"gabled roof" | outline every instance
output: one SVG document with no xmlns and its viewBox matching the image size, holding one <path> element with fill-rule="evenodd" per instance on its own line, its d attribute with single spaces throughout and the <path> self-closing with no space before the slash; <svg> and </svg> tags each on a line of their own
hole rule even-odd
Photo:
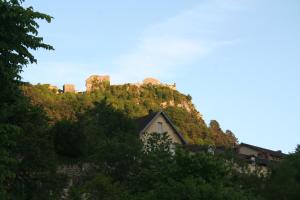
<svg viewBox="0 0 300 200">
<path fill-rule="evenodd" d="M 138 133 L 141 134 L 151 125 L 153 121 L 160 116 L 160 115 L 164 117 L 167 122 L 171 127 L 179 138 L 183 144 L 187 144 L 187 143 L 180 132 L 177 129 L 173 123 L 169 118 L 165 112 L 164 111 L 161 111 L 157 112 L 153 112 L 149 113 L 149 115 L 136 119 L 137 126 L 138 130 Z"/>
<path fill-rule="evenodd" d="M 218 147 L 210 145 L 206 145 L 192 144 L 187 144 L 186 146 L 185 144 L 185 149 L 186 149 L 192 152 L 208 152 L 210 148 L 211 149 L 216 153 L 223 153 L 229 151 L 233 151 L 233 149 L 224 147 L 222 146 L 218 146 Z"/>
<path fill-rule="evenodd" d="M 287 155 L 285 154 L 280 151 L 275 151 L 268 149 L 263 148 L 248 144 L 244 143 L 242 143 L 238 146 L 244 146 L 255 150 L 261 152 L 269 154 L 272 156 L 279 157 L 283 157 Z"/>
</svg>

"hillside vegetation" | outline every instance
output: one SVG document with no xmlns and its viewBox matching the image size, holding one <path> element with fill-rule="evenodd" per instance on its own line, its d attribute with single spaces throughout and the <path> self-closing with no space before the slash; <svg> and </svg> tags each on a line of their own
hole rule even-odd
<svg viewBox="0 0 300 200">
<path fill-rule="evenodd" d="M 99 89 L 91 93 L 67 93 L 57 94 L 57 90 L 49 89 L 49 85 L 45 84 L 43 85 L 39 84 L 37 85 L 27 85 L 22 88 L 26 96 L 30 97 L 32 104 L 40 106 L 44 109 L 49 119 L 50 124 L 64 119 L 76 121 L 79 114 L 83 114 L 87 109 L 93 107 L 94 102 L 99 102 L 105 99 L 108 103 L 131 118 L 135 118 L 144 116 L 148 114 L 149 110 L 157 111 L 163 109 L 170 117 L 177 127 L 183 134 L 186 140 L 191 144 L 202 144 L 231 147 L 237 143 L 237 139 L 232 132 L 228 130 L 224 133 L 217 121 L 213 120 L 207 126 L 200 113 L 195 108 L 191 101 L 192 99 L 190 95 L 185 95 L 177 91 L 161 85 L 151 85 L 151 84 L 139 86 L 127 84 L 121 85 L 114 85 Z"/>
<path fill-rule="evenodd" d="M 44 42 L 38 31 L 40 20 L 50 22 L 53 17 L 36 11 L 31 7 L 22 7 L 23 0 L 5 0 L 0 2 L 0 150 L 0 200 L 56 200 L 60 199 L 79 200 L 170 200 L 191 200 L 198 199 L 221 200 L 270 200 L 279 199 L 300 200 L 300 146 L 284 160 L 270 169 L 270 173 L 265 177 L 237 170 L 237 163 L 230 154 L 216 155 L 206 152 L 192 153 L 181 146 L 176 147 L 175 152 L 171 151 L 171 143 L 166 134 L 152 133 L 145 146 L 140 140 L 136 130 L 134 118 L 147 114 L 149 109 L 157 110 L 163 107 L 191 143 L 231 146 L 237 141 L 230 131 L 224 133 L 216 121 L 212 121 L 208 127 L 191 103 L 191 98 L 169 88 L 148 86 L 138 87 L 128 85 L 118 86 L 106 85 L 95 92 L 86 94 L 58 94 L 53 90 L 49 90 L 49 85 L 34 85 L 24 84 L 21 80 L 21 73 L 25 66 L 37 62 L 32 52 L 38 49 L 55 50 L 52 46 Z"/>
</svg>

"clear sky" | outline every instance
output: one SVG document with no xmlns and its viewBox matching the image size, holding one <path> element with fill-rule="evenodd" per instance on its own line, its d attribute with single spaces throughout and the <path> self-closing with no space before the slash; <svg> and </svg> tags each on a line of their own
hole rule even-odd
<svg viewBox="0 0 300 200">
<path fill-rule="evenodd" d="M 277 150 L 281 149 L 285 152 L 292 152 L 300 140 L 300 0 L 150 0 L 93 0 L 87 1 L 55 0 L 47 1 L 27 0 L 25 5 L 32 5 L 37 10 L 50 14 L 54 19 L 51 24 L 41 23 L 40 32 L 46 42 L 52 44 L 56 50 L 52 52 L 42 51 L 35 53 L 39 61 L 37 65 L 28 66 L 23 73 L 24 80 L 33 83 L 49 83 L 61 87 L 65 83 L 75 83 L 77 90 L 84 90 L 84 81 L 90 74 L 110 74 L 113 83 L 140 82 L 146 77 L 155 77 L 166 83 L 176 82 L 179 91 L 192 95 L 194 104 L 208 122 L 212 119 L 218 119 L 223 129 L 231 129 L 239 139 L 239 141 Z"/>
</svg>

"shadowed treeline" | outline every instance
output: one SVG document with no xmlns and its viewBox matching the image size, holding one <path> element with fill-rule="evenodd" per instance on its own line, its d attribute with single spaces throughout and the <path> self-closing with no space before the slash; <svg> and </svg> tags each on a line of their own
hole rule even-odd
<svg viewBox="0 0 300 200">
<path fill-rule="evenodd" d="M 216 200 L 285 199 L 294 200 L 299 199 L 300 179 L 300 147 L 297 148 L 295 153 L 288 155 L 286 159 L 270 168 L 270 173 L 264 177 L 253 173 L 243 173 L 237 165 L 237 161 L 229 155 L 214 155 L 207 153 L 192 153 L 180 147 L 177 148 L 175 154 L 170 151 L 170 140 L 164 135 L 153 134 L 146 146 L 140 143 L 132 117 L 136 117 L 131 109 L 141 109 L 137 114 L 142 114 L 148 108 L 157 107 L 150 99 L 155 98 L 170 98 L 160 91 L 156 92 L 157 96 L 150 92 L 145 94 L 146 104 L 151 105 L 139 108 L 134 106 L 127 101 L 119 104 L 115 102 L 112 94 L 93 93 L 98 99 L 97 103 L 91 100 L 83 101 L 88 104 L 76 104 L 81 100 L 71 101 L 63 101 L 69 96 L 60 96 L 59 102 L 47 93 L 41 95 L 51 104 L 35 103 L 34 96 L 24 96 L 24 90 L 25 84 L 20 81 L 20 73 L 25 65 L 36 62 L 30 51 L 42 48 L 50 50 L 54 48 L 44 43 L 42 38 L 38 36 L 38 28 L 37 19 L 51 21 L 51 17 L 35 11 L 31 8 L 25 8 L 21 6 L 23 1 L 13 0 L 0 0 L 0 125 L 0 199 L 27 200 L 49 200 L 66 198 L 74 200 L 79 199 L 103 199 L 107 200 L 116 199 L 141 200 L 166 199 L 209 199 Z M 199 143 L 213 141 L 210 134 L 224 134 L 215 120 L 207 127 L 187 112 L 180 109 L 173 112 L 169 111 L 177 125 L 181 126 L 187 137 L 193 142 L 199 136 Z M 67 170 L 69 165 L 82 169 L 86 173 L 78 174 L 74 169 L 74 174 L 68 175 Z M 114 89 L 114 95 L 118 97 L 128 93 L 121 93 L 124 88 Z M 75 96 L 69 95 L 70 99 L 87 98 L 84 96 Z M 52 119 L 48 112 L 60 110 L 55 113 Z M 196 122 L 201 124 L 192 129 Z M 179 94 L 177 98 L 187 98 Z M 124 99 L 131 99 L 128 95 Z M 221 143 L 223 139 L 217 138 Z"/>
</svg>

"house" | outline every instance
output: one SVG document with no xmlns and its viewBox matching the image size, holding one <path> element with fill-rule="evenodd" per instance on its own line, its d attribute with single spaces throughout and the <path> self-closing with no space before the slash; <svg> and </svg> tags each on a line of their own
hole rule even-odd
<svg viewBox="0 0 300 200">
<path fill-rule="evenodd" d="M 257 171 L 262 175 L 266 175 L 269 171 L 270 166 L 275 163 L 280 161 L 283 160 L 286 155 L 280 151 L 275 151 L 268 149 L 248 144 L 244 143 L 242 143 L 236 148 L 236 152 L 239 158 L 243 160 L 247 163 L 248 163 L 248 169 L 251 171 Z"/>
<path fill-rule="evenodd" d="M 194 153 L 201 152 L 206 152 L 218 155 L 226 153 L 230 153 L 246 163 L 248 163 L 248 169 L 251 171 L 259 171 L 263 176 L 267 173 L 269 168 L 271 164 L 282 160 L 287 155 L 279 151 L 275 151 L 268 149 L 244 143 L 239 144 L 235 147 L 229 148 L 221 147 L 217 147 L 209 145 L 204 145 L 188 144 L 183 137 L 181 133 L 175 126 L 167 115 L 163 110 L 158 112 L 151 112 L 146 116 L 137 119 L 136 121 L 138 128 L 138 132 L 143 142 L 146 142 L 149 137 L 152 133 L 167 133 L 173 144 L 183 145 L 185 149 L 189 151 Z"/>
<path fill-rule="evenodd" d="M 236 155 L 240 158 L 250 163 L 262 166 L 266 166 L 272 163 L 272 162 L 281 161 L 286 155 L 279 150 L 279 151 L 275 151 L 268 149 L 244 143 L 242 143 L 234 147 L 230 148 L 226 148 L 221 146 L 220 147 L 216 147 L 208 145 L 199 145 L 189 144 L 185 146 L 186 149 L 192 152 L 210 152 L 220 154 L 224 153 L 227 150 L 231 151 L 232 153 Z"/>
<path fill-rule="evenodd" d="M 204 145 L 190 144 L 186 144 L 184 148 L 190 152 L 195 153 L 201 153 L 199 152 L 205 153 L 209 153 L 213 155 L 224 154 L 228 149 L 230 152 L 230 149 L 222 146 L 218 147 L 211 145 Z"/>
<path fill-rule="evenodd" d="M 185 149 L 191 152 L 196 153 L 202 152 L 209 153 L 216 155 L 221 155 L 230 154 L 235 157 L 243 163 L 246 164 L 244 169 L 248 172 L 254 172 L 261 176 L 265 176 L 269 171 L 271 165 L 282 160 L 287 155 L 279 151 L 275 151 L 268 149 L 244 143 L 242 143 L 233 148 L 217 147 L 207 145 L 195 145 L 191 144 L 185 145 Z M 242 167 L 238 167 L 236 164 L 236 170 L 242 171 Z"/>
<path fill-rule="evenodd" d="M 184 145 L 188 143 L 185 140 L 182 135 L 172 122 L 164 111 L 154 112 L 150 111 L 148 115 L 140 118 L 136 119 L 137 126 L 140 137 L 144 142 L 148 140 L 146 139 L 153 133 L 162 133 L 160 134 L 166 133 L 169 137 L 171 140 L 173 144 L 177 144 Z"/>
<path fill-rule="evenodd" d="M 237 148 L 236 150 L 238 155 L 239 155 L 245 159 L 260 165 L 267 165 L 272 163 L 273 162 L 280 161 L 287 155 L 278 150 L 279 151 L 275 151 L 268 149 L 252 145 L 244 143 L 241 143 Z"/>
</svg>

